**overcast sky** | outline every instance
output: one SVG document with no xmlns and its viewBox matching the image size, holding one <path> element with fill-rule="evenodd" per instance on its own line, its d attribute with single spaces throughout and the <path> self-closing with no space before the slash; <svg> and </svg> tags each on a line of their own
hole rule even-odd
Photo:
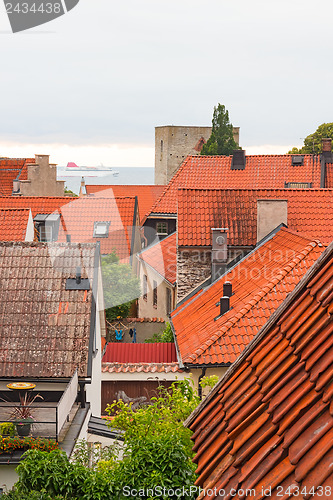
<svg viewBox="0 0 333 500">
<path fill-rule="evenodd" d="M 54 21 L 29 31 L 12 34 L 3 3 L 0 7 L 0 60 L 1 64 L 0 137 L 0 156 L 28 156 L 38 153 L 51 154 L 51 161 L 63 164 L 69 161 L 90 165 L 103 163 L 112 166 L 154 166 L 154 127 L 160 125 L 210 125 L 214 104 L 223 103 L 229 111 L 231 123 L 240 127 L 240 144 L 248 153 L 267 152 L 285 153 L 289 147 L 301 144 L 304 137 L 315 130 L 320 123 L 333 121 L 331 90 L 333 78 L 332 51 L 332 23 L 333 5 L 330 0 L 309 1 L 305 0 L 205 0 L 138 1 L 80 0 L 79 4 L 70 12 Z"/>
</svg>

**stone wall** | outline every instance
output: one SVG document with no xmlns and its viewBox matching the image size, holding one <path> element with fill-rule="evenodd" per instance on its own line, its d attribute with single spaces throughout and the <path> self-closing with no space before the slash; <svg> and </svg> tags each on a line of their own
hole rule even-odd
<svg viewBox="0 0 333 500">
<path fill-rule="evenodd" d="M 199 155 L 203 144 L 210 138 L 212 127 L 178 126 L 161 126 L 155 128 L 155 184 L 168 184 L 171 179 L 178 169 L 184 160 L 189 155 Z M 234 127 L 233 132 L 235 142 L 239 145 L 239 127 Z"/>
<path fill-rule="evenodd" d="M 200 154 L 201 147 L 207 141 L 211 134 L 211 127 L 163 126 L 155 128 L 155 184 L 167 184 L 178 169 L 181 164 L 188 155 L 196 155 Z"/>
<path fill-rule="evenodd" d="M 191 249 L 179 247 L 177 253 L 177 303 L 180 301 L 194 290 L 202 283 L 211 277 L 211 248 L 193 248 Z M 219 275 L 221 276 L 226 272 L 228 264 L 233 265 L 232 261 L 243 257 L 252 249 L 249 247 L 228 247 L 228 259 L 221 267 Z"/>
<path fill-rule="evenodd" d="M 211 250 L 197 249 L 184 249 L 178 248 L 177 257 L 177 302 L 178 302 L 191 292 L 204 281 L 210 277 L 211 273 Z"/>
</svg>

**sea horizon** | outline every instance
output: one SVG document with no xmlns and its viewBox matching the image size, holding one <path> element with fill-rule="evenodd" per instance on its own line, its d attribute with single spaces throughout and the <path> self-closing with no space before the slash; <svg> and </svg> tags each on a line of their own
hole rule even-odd
<svg viewBox="0 0 333 500">
<path fill-rule="evenodd" d="M 154 185 L 154 167 L 109 167 L 111 171 L 105 170 L 79 170 L 72 172 L 68 176 L 68 171 L 65 170 L 66 166 L 57 166 L 57 180 L 65 180 L 65 185 L 67 189 L 79 194 L 80 185 L 83 176 L 86 185 L 91 185 L 96 184 L 101 185 L 105 184 L 106 185 Z M 118 172 L 120 173 L 114 176 L 114 172 Z"/>
</svg>

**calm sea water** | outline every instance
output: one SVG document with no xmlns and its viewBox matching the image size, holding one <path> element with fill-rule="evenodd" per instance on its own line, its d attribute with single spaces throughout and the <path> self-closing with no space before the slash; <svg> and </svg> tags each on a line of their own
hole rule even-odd
<svg viewBox="0 0 333 500">
<path fill-rule="evenodd" d="M 127 184 L 131 185 L 142 184 L 154 184 L 154 168 L 144 167 L 113 167 L 111 171 L 118 171 L 119 175 L 116 176 L 111 173 L 103 171 L 99 171 L 95 172 L 91 171 L 78 171 L 69 176 L 64 167 L 59 166 L 57 169 L 57 176 L 58 180 L 64 180 L 67 188 L 78 194 L 82 177 L 84 177 L 86 185 L 93 184 L 118 185 Z"/>
</svg>

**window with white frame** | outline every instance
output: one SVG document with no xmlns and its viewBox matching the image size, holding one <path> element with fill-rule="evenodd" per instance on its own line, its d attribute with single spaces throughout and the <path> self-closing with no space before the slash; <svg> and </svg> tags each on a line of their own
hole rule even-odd
<svg viewBox="0 0 333 500">
<path fill-rule="evenodd" d="M 167 235 L 168 233 L 168 223 L 165 221 L 161 222 L 157 222 L 156 227 L 156 231 L 157 235 Z"/>
</svg>

